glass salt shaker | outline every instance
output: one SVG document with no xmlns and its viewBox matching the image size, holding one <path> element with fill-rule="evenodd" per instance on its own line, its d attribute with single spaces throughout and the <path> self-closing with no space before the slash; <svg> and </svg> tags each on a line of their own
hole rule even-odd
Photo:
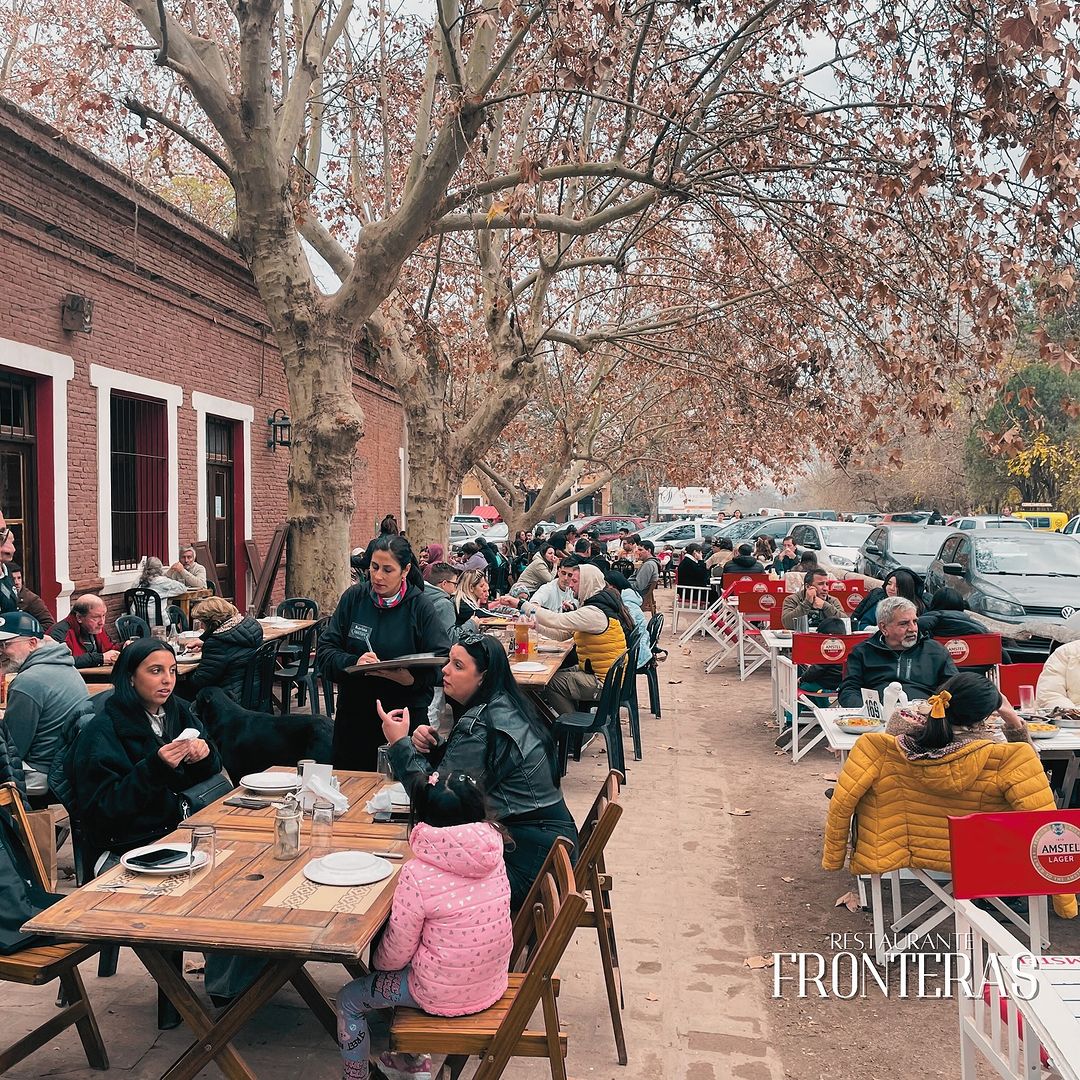
<svg viewBox="0 0 1080 1080">
<path fill-rule="evenodd" d="M 302 809 L 295 796 L 290 794 L 276 809 L 273 851 L 273 856 L 276 860 L 287 861 L 298 857 L 300 845 L 300 825 Z"/>
</svg>

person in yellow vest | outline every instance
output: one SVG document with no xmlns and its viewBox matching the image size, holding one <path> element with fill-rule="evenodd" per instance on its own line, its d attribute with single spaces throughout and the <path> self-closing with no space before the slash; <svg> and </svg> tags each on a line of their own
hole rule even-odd
<svg viewBox="0 0 1080 1080">
<path fill-rule="evenodd" d="M 574 568 L 570 583 L 580 606 L 571 612 L 553 612 L 525 602 L 521 608 L 543 636 L 558 640 L 573 638 L 578 662 L 576 667 L 561 668 L 539 695 L 559 715 L 575 711 L 579 702 L 594 702 L 599 696 L 604 677 L 611 666 L 627 649 L 629 637 L 635 629 L 633 619 L 619 597 L 606 588 L 603 573 L 594 565 L 584 563 Z"/>
</svg>

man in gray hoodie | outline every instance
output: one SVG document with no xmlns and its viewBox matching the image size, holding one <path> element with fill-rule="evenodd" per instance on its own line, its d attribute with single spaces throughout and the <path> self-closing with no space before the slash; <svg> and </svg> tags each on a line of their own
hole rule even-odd
<svg viewBox="0 0 1080 1080">
<path fill-rule="evenodd" d="M 73 656 L 67 646 L 46 636 L 39 622 L 26 612 L 17 611 L 0 614 L 0 657 L 8 674 L 18 673 L 10 683 L 4 720 L 14 744 L 23 760 L 28 795 L 45 795 L 48 790 L 47 776 L 52 759 L 61 744 L 63 732 L 69 722 L 93 710 L 86 684 L 76 669 Z"/>
</svg>

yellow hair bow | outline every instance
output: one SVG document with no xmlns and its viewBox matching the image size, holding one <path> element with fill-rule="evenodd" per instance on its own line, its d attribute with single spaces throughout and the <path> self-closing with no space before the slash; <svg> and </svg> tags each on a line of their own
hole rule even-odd
<svg viewBox="0 0 1080 1080">
<path fill-rule="evenodd" d="M 942 690 L 937 694 L 930 696 L 927 700 L 931 707 L 930 716 L 936 719 L 943 719 L 952 696 L 950 692 L 946 690 Z"/>
</svg>

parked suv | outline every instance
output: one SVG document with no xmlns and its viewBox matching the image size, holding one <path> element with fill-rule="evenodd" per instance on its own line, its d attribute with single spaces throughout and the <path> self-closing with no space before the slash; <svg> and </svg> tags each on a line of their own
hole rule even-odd
<svg viewBox="0 0 1080 1080">
<path fill-rule="evenodd" d="M 693 520 L 658 523 L 640 531 L 641 538 L 652 540 L 657 551 L 665 547 L 680 551 L 692 543 L 701 543 L 715 534 L 720 528 L 720 523 L 714 520 Z"/>
<path fill-rule="evenodd" d="M 816 551 L 824 559 L 843 570 L 855 571 L 860 546 L 873 530 L 872 526 L 863 524 L 799 520 L 791 526 L 789 534 L 799 549 Z"/>
<path fill-rule="evenodd" d="M 1069 537 L 1058 534 L 1019 530 L 1011 532 L 1000 531 L 952 532 L 926 572 L 926 591 L 930 594 L 945 585 L 958 591 L 973 611 L 1006 623 L 1020 624 L 1032 620 L 1061 624 L 1080 611 L 1080 546 Z M 1024 640 L 1008 639 L 1007 647 L 1013 658 L 1044 659 L 1049 654 L 1049 639 L 1032 638 Z"/>
</svg>

